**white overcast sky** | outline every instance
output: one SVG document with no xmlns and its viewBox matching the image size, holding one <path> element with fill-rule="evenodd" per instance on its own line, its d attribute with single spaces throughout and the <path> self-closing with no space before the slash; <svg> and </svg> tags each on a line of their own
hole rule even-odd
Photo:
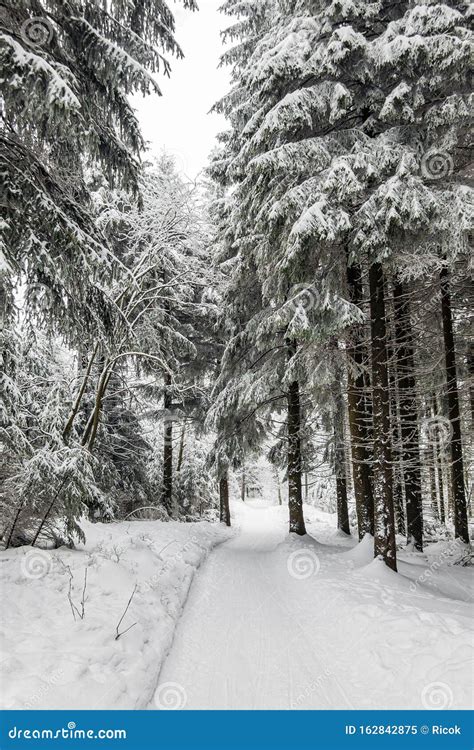
<svg viewBox="0 0 474 750">
<path fill-rule="evenodd" d="M 137 111 L 145 139 L 150 142 L 151 154 L 159 154 L 163 148 L 175 156 L 177 167 L 193 180 L 206 165 L 208 156 L 215 142 L 215 135 L 227 127 L 225 119 L 221 116 L 208 113 L 214 103 L 229 90 L 229 71 L 225 68 L 217 68 L 223 49 L 219 32 L 231 24 L 233 20 L 217 11 L 223 0 L 198 0 L 199 12 L 186 11 L 177 3 L 169 3 L 176 19 L 176 37 L 186 57 L 181 60 L 170 59 L 172 70 L 170 78 L 157 77 L 163 96 L 133 96 L 132 103 Z"/>
</svg>

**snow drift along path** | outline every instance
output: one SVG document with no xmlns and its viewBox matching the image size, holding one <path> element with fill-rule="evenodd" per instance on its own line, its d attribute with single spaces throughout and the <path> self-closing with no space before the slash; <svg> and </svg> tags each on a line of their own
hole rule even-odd
<svg viewBox="0 0 474 750">
<path fill-rule="evenodd" d="M 400 566 L 402 575 L 394 574 L 372 558 L 369 540 L 352 550 L 354 542 L 338 535 L 327 523 L 328 516 L 308 508 L 307 512 L 319 517 L 313 533 L 327 542 L 317 543 L 313 537 L 288 538 L 285 508 L 257 503 L 233 502 L 233 523 L 241 529 L 239 535 L 215 549 L 195 578 L 169 654 L 162 669 L 151 709 L 225 709 L 460 708 L 469 706 L 470 688 L 469 656 L 472 648 L 468 598 L 465 570 L 456 566 L 456 578 L 438 573 L 445 590 L 432 592 L 419 582 L 420 575 L 429 568 L 429 560 L 423 555 L 407 555 Z"/>
</svg>

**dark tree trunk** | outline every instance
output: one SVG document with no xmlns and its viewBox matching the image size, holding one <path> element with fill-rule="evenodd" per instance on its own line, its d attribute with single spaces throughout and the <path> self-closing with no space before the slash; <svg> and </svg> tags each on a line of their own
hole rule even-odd
<svg viewBox="0 0 474 750">
<path fill-rule="evenodd" d="M 390 400 L 390 408 L 392 427 L 392 451 L 393 473 L 392 477 L 393 485 L 393 494 L 394 508 L 396 523 L 396 528 L 399 534 L 406 535 L 405 507 L 404 500 L 405 496 L 404 477 L 404 469 L 400 420 L 400 414 L 399 393 L 397 379 L 398 375 L 395 348 L 388 343 L 387 347 L 387 351 L 389 359 L 389 378 Z M 395 334 L 392 339 L 395 340 Z"/>
<path fill-rule="evenodd" d="M 423 518 L 418 415 L 416 392 L 413 333 L 411 324 L 409 303 L 406 292 L 401 282 L 396 279 L 393 287 L 396 352 L 396 369 L 398 385 L 401 447 L 401 459 L 403 464 L 406 506 L 407 541 L 414 544 L 415 549 L 423 551 Z"/>
<path fill-rule="evenodd" d="M 85 371 L 82 377 L 82 382 L 71 409 L 67 422 L 63 431 L 63 438 L 66 442 L 76 417 L 79 410 L 83 397 L 85 393 L 92 367 L 100 345 L 97 343 L 94 348 L 91 356 L 85 368 Z M 80 355 L 79 357 L 80 361 L 82 358 Z"/>
<path fill-rule="evenodd" d="M 185 438 L 186 426 L 186 420 L 184 417 L 182 426 L 179 447 L 178 456 L 176 468 L 176 472 L 179 473 L 181 470 L 183 461 L 184 453 Z"/>
<path fill-rule="evenodd" d="M 162 502 L 168 513 L 172 516 L 173 506 L 173 425 L 171 412 L 172 406 L 171 377 L 167 372 L 165 375 L 164 408 L 165 413 L 164 424 L 163 463 L 163 475 Z"/>
<path fill-rule="evenodd" d="M 93 410 L 89 418 L 84 431 L 81 442 L 82 446 L 87 446 L 88 450 L 92 451 L 98 431 L 104 396 L 113 373 L 113 365 L 106 361 L 103 368 L 98 384 L 96 392 Z"/>
<path fill-rule="evenodd" d="M 337 517 L 337 522 L 338 528 L 346 534 L 350 536 L 350 529 L 348 507 L 347 488 L 346 465 L 345 459 L 344 440 L 345 405 L 341 389 L 343 381 L 342 374 L 339 368 L 336 368 L 336 379 L 333 386 L 334 412 L 334 457 L 336 481 Z"/>
<path fill-rule="evenodd" d="M 393 486 L 394 504 L 395 512 L 396 516 L 397 530 L 399 534 L 406 535 L 406 528 L 403 497 L 403 485 L 400 473 L 400 469 L 394 474 L 394 488 Z"/>
<path fill-rule="evenodd" d="M 243 463 L 242 467 L 241 486 L 241 501 L 245 503 L 246 482 L 245 470 L 245 466 Z"/>
<path fill-rule="evenodd" d="M 445 505 L 445 493 L 444 470 L 446 463 L 445 447 L 442 440 L 437 438 L 436 433 L 433 437 L 431 462 L 433 462 L 433 473 L 435 484 L 435 489 L 438 507 L 439 517 L 441 523 L 445 524 L 446 520 Z M 442 407 L 435 395 L 433 395 L 430 415 L 432 419 L 442 412 Z"/>
<path fill-rule="evenodd" d="M 374 466 L 373 473 L 375 532 L 375 556 L 382 556 L 387 566 L 396 571 L 397 570 L 391 457 L 390 406 L 387 349 L 387 341 L 383 270 L 381 264 L 377 262 L 371 265 L 369 271 L 371 323 L 371 337 L 373 404 L 374 446 Z"/>
<path fill-rule="evenodd" d="M 462 440 L 455 350 L 448 268 L 443 268 L 440 275 L 442 314 L 445 354 L 448 413 L 452 431 L 450 442 L 451 474 L 452 498 L 453 496 L 455 537 L 462 539 L 464 543 L 469 543 L 469 537 L 465 488 L 464 481 L 464 471 L 462 447 Z"/>
<path fill-rule="evenodd" d="M 467 361 L 470 384 L 469 392 L 470 400 L 471 418 L 473 430 L 474 428 L 474 343 L 470 343 L 468 347 L 467 357 Z"/>
<path fill-rule="evenodd" d="M 230 510 L 229 499 L 229 494 L 228 477 L 226 471 L 225 475 L 220 478 L 219 485 L 220 509 L 220 522 L 224 523 L 228 526 L 231 526 Z"/>
<path fill-rule="evenodd" d="M 347 347 L 348 361 L 348 407 L 354 492 L 356 505 L 359 539 L 363 538 L 366 533 L 374 535 L 374 504 L 371 480 L 370 455 L 368 444 L 369 431 L 367 422 L 368 418 L 365 390 L 364 371 L 365 348 L 360 331 L 354 331 L 354 338 Z M 347 267 L 347 279 L 350 298 L 353 303 L 359 306 L 362 300 L 362 285 L 360 268 L 356 266 Z"/>
<path fill-rule="evenodd" d="M 289 385 L 288 398 L 288 491 L 289 517 L 289 531 L 303 536 L 306 532 L 303 512 L 302 493 L 302 480 L 301 440 L 300 435 L 301 423 L 299 385 L 298 381 L 294 381 Z M 289 346 L 288 353 L 290 360 L 295 351 L 295 346 Z"/>
</svg>

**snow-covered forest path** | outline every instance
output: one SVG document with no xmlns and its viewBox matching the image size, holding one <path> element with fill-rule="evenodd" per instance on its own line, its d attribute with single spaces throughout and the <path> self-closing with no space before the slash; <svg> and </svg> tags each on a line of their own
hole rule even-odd
<svg viewBox="0 0 474 750">
<path fill-rule="evenodd" d="M 468 604 L 410 588 L 410 581 L 388 571 L 382 563 L 371 561 L 371 544 L 352 549 L 354 542 L 340 537 L 321 520 L 318 525 L 318 539 L 326 537 L 325 545 L 308 536 L 301 538 L 287 537 L 286 509 L 257 502 L 233 502 L 233 521 L 240 533 L 213 551 L 195 579 L 169 655 L 162 669 L 152 708 L 183 707 L 190 709 L 246 709 L 423 707 L 437 683 L 442 683 L 450 701 L 458 707 L 469 703 L 469 695 L 453 694 L 454 686 L 469 685 L 469 679 L 460 679 L 470 639 Z M 405 573 L 414 580 L 427 565 L 420 568 L 415 563 L 405 565 Z M 464 598 L 464 589 L 459 585 L 459 598 Z"/>
</svg>

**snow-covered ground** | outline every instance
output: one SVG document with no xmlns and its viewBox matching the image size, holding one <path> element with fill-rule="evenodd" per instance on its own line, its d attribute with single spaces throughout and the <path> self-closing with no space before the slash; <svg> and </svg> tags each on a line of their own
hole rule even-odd
<svg viewBox="0 0 474 750">
<path fill-rule="evenodd" d="M 4 607 L 2 618 L 2 706 L 14 708 L 110 708 L 125 709 L 226 708 L 319 709 L 332 708 L 466 708 L 470 706 L 472 641 L 472 578 L 469 569 L 451 563 L 460 555 L 454 543 L 431 544 L 426 554 L 401 552 L 398 575 L 373 558 L 370 538 L 360 544 L 337 533 L 333 516 L 305 507 L 309 535 L 301 538 L 287 536 L 287 509 L 260 501 L 232 502 L 232 515 L 237 534 L 217 525 L 144 522 L 86 525 L 87 545 L 74 551 L 63 549 L 49 553 L 25 547 L 0 553 Z M 133 626 L 116 640 L 116 628 L 136 585 L 135 595 L 119 627 L 120 634 Z M 70 573 L 73 577 L 72 596 L 75 618 L 68 597 Z M 87 580 L 83 619 L 82 598 L 85 569 Z"/>
<path fill-rule="evenodd" d="M 336 532 L 333 517 L 306 507 L 309 535 L 304 538 L 287 538 L 287 509 L 256 502 L 233 502 L 233 520 L 240 528 L 240 534 L 214 551 L 197 576 L 150 708 L 179 707 L 208 709 L 469 708 L 471 699 L 472 659 L 472 577 L 467 569 L 452 565 L 454 549 L 452 545 L 437 545 L 428 555 L 401 553 L 400 574 L 391 573 L 381 562 L 373 560 L 372 541 L 368 538 L 359 545 Z"/>
<path fill-rule="evenodd" d="M 83 524 L 88 542 L 76 550 L 62 549 L 48 552 L 29 547 L 0 552 L 1 588 L 3 606 L 0 627 L 1 707 L 17 709 L 140 709 L 147 705 L 154 693 L 162 663 L 171 645 L 173 634 L 195 572 L 213 546 L 229 538 L 229 532 L 219 525 L 206 523 L 189 524 L 174 522 L 135 521 L 110 524 Z M 116 627 L 136 586 L 135 594 L 119 628 L 119 634 L 134 625 L 116 640 Z M 68 596 L 70 575 L 73 575 L 71 599 L 77 610 L 73 613 Z M 85 570 L 87 577 L 83 618 L 81 618 Z"/>
</svg>

